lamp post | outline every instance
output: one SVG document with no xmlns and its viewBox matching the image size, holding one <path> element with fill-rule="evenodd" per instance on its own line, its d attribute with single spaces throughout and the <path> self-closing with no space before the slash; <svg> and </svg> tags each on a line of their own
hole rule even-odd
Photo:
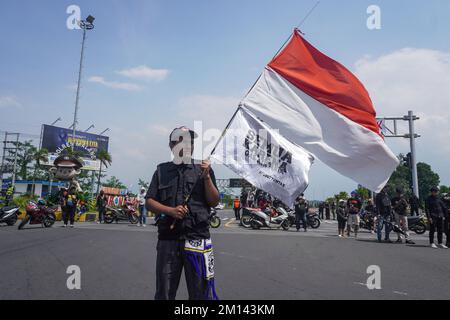
<svg viewBox="0 0 450 320">
<path fill-rule="evenodd" d="M 94 29 L 94 25 L 93 23 L 95 19 L 93 16 L 89 15 L 85 20 L 81 20 L 79 23 L 80 28 L 83 30 L 83 34 L 81 52 L 79 71 L 78 78 L 76 97 L 75 106 L 73 126 L 73 135 L 72 137 L 75 142 L 75 136 L 77 121 L 78 112 L 79 96 L 81 84 L 82 69 L 83 65 L 84 51 L 86 36 L 86 31 Z"/>
<path fill-rule="evenodd" d="M 85 130 L 85 132 L 87 132 L 91 129 L 96 127 L 95 126 L 93 123 L 92 125 L 90 125 L 88 129 Z"/>
<path fill-rule="evenodd" d="M 106 129 L 99 134 L 100 135 L 102 135 L 108 131 L 110 131 L 110 128 L 108 128 Z"/>
</svg>

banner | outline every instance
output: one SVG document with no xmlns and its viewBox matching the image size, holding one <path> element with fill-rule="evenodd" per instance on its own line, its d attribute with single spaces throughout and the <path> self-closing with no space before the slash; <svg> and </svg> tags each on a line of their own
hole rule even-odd
<svg viewBox="0 0 450 320">
<path fill-rule="evenodd" d="M 89 133 L 76 131 L 75 135 L 75 139 L 73 139 L 73 131 L 70 129 L 47 125 L 43 125 L 42 144 L 42 148 L 47 149 L 49 153 L 54 153 L 58 154 L 70 145 L 74 145 L 74 150 L 82 153 L 84 158 L 89 158 L 94 159 L 99 150 L 104 150 L 108 151 L 109 137 Z"/>
<path fill-rule="evenodd" d="M 281 136 L 278 132 L 240 108 L 235 116 L 225 135 L 219 143 L 212 157 L 258 188 L 264 190 L 288 205 L 292 207 L 296 198 L 308 187 L 308 174 L 314 158 L 300 147 L 293 144 Z"/>
</svg>

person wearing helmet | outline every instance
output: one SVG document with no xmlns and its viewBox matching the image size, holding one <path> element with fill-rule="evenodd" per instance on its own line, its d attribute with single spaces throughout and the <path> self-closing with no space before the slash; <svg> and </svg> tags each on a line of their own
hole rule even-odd
<svg viewBox="0 0 450 320">
<path fill-rule="evenodd" d="M 355 190 L 351 193 L 351 197 L 347 200 L 347 210 L 348 214 L 347 223 L 347 233 L 350 238 L 352 227 L 353 227 L 355 238 L 357 238 L 359 229 L 360 219 L 359 213 L 360 213 L 362 207 L 362 203 L 358 196 L 358 194 Z"/>
<path fill-rule="evenodd" d="M 406 244 L 414 244 L 414 242 L 409 239 L 408 225 L 407 212 L 408 203 L 405 197 L 401 188 L 396 188 L 396 196 L 392 200 L 392 206 L 394 213 L 396 223 L 401 229 L 404 233 L 405 240 Z M 402 243 L 401 235 L 398 231 L 397 235 L 398 239 L 397 238 L 397 243 Z"/>
<path fill-rule="evenodd" d="M 138 204 L 139 214 L 139 219 L 138 226 L 146 227 L 146 210 L 145 206 L 146 198 L 145 199 L 146 193 L 146 189 L 143 187 L 141 187 L 140 194 L 138 194 L 137 198 Z"/>
<path fill-rule="evenodd" d="M 341 238 L 345 237 L 345 229 L 347 221 L 346 202 L 345 200 L 341 199 L 338 203 L 338 207 L 336 211 L 337 215 L 338 227 L 338 236 Z"/>
</svg>

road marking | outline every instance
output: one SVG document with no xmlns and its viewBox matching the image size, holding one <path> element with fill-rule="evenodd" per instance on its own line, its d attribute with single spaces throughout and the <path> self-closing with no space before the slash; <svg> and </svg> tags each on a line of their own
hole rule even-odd
<svg viewBox="0 0 450 320">
<path fill-rule="evenodd" d="M 405 292 L 393 291 L 394 295 L 395 294 L 406 296 L 409 295 Z"/>
<path fill-rule="evenodd" d="M 230 227 L 230 224 L 236 221 L 235 217 L 234 219 L 232 219 L 224 225 L 226 226 L 224 227 Z"/>
</svg>

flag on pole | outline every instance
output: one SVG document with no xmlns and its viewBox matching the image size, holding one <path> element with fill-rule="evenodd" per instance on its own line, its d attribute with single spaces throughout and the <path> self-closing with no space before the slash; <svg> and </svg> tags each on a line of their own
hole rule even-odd
<svg viewBox="0 0 450 320">
<path fill-rule="evenodd" d="M 283 138 L 279 133 L 243 109 L 238 109 L 221 140 L 218 144 L 212 156 L 216 160 L 233 170 L 237 174 L 245 179 L 253 185 L 269 193 L 289 206 L 293 206 L 295 199 L 308 187 L 308 173 L 314 158 L 300 147 Z"/>
<path fill-rule="evenodd" d="M 385 143 L 376 120 L 376 113 L 368 93 L 362 84 L 348 69 L 316 49 L 302 37 L 299 31 L 295 30 L 289 42 L 283 49 L 266 67 L 258 81 L 241 103 L 242 108 L 264 122 L 270 128 L 279 130 L 279 136 L 292 145 L 300 146 L 330 167 L 376 193 L 380 191 L 398 165 L 399 161 Z"/>
</svg>

